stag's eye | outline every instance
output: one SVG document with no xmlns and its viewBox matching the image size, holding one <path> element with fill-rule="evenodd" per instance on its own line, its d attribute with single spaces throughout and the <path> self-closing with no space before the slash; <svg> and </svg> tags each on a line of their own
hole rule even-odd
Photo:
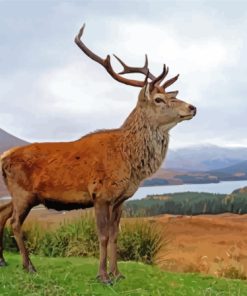
<svg viewBox="0 0 247 296">
<path fill-rule="evenodd" d="M 163 99 L 158 97 L 156 99 L 155 97 L 155 102 L 158 103 L 165 103 Z"/>
</svg>

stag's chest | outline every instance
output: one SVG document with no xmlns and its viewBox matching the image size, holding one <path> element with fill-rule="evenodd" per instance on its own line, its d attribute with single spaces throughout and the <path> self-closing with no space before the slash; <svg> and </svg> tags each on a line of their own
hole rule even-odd
<svg viewBox="0 0 247 296">
<path fill-rule="evenodd" d="M 168 147 L 169 139 L 169 135 L 167 134 L 161 135 L 163 134 L 156 134 L 144 141 L 141 149 L 137 152 L 136 157 L 135 165 L 132 173 L 134 178 L 140 181 L 150 176 L 157 171 L 163 162 L 165 158 Z"/>
<path fill-rule="evenodd" d="M 160 136 L 155 138 L 147 147 L 147 156 L 146 161 L 147 159 L 148 176 L 156 172 L 159 168 L 163 162 L 165 158 L 168 147 L 169 138 L 168 135 L 163 135 L 165 136 Z"/>
</svg>

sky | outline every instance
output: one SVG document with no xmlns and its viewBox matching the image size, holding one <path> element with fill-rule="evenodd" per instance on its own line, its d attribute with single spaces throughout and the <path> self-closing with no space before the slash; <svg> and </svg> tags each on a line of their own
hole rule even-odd
<svg viewBox="0 0 247 296">
<path fill-rule="evenodd" d="M 170 68 L 170 77 L 180 73 L 179 80 L 168 90 L 179 90 L 178 98 L 195 105 L 198 111 L 197 116 L 191 120 L 181 123 L 171 130 L 170 148 L 175 148 L 193 145 L 210 144 L 225 146 L 247 146 L 247 61 L 246 57 L 247 47 L 247 1 L 241 1 L 118 1 L 56 1 L 34 0 L 24 1 L 0 0 L 0 128 L 18 137 L 31 142 L 38 141 L 61 141 L 74 140 L 89 132 L 100 129 L 119 127 L 135 106 L 140 89 L 118 83 L 102 67 L 85 56 L 76 45 L 73 40 L 81 26 L 86 23 L 83 39 L 89 48 L 102 57 L 114 53 L 131 65 L 144 65 L 144 55 L 148 53 L 150 69 L 156 75 L 160 74 L 164 63 Z M 114 69 L 121 70 L 117 62 L 113 62 Z M 134 76 L 139 79 L 144 77 Z"/>
</svg>

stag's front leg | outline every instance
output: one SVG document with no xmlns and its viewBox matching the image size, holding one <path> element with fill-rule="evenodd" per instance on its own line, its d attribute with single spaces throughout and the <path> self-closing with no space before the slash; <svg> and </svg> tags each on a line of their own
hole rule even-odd
<svg viewBox="0 0 247 296">
<path fill-rule="evenodd" d="M 119 225 L 122 212 L 122 207 L 121 205 L 117 207 L 112 209 L 111 214 L 110 220 L 109 235 L 109 247 L 110 255 L 109 253 L 110 269 L 110 275 L 111 275 L 117 280 L 124 277 L 119 271 L 117 264 L 117 240 L 119 229 Z"/>
<path fill-rule="evenodd" d="M 100 254 L 100 259 L 98 275 L 97 277 L 104 283 L 109 284 L 111 284 L 111 281 L 108 275 L 107 270 L 107 247 L 109 239 L 109 221 L 110 223 L 109 205 L 105 203 L 101 203 L 99 202 L 95 204 L 95 211 L 96 221 L 98 233 L 99 240 Z"/>
</svg>

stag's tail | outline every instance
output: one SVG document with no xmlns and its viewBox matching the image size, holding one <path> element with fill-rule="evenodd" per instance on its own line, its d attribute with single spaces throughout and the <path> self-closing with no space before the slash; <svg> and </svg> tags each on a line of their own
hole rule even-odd
<svg viewBox="0 0 247 296">
<path fill-rule="evenodd" d="M 6 151 L 2 154 L 0 156 L 0 170 L 2 173 L 3 178 L 6 185 L 7 187 L 7 167 L 8 165 L 6 161 L 12 152 L 13 152 L 20 147 L 15 147 L 13 148 L 12 148 Z"/>
<path fill-rule="evenodd" d="M 13 207 L 12 202 L 9 202 L 5 204 L 0 206 L 0 232 L 1 234 L 1 230 L 4 226 L 8 218 L 12 215 L 13 209 Z M 8 155 L 14 150 L 12 149 L 5 152 L 1 155 L 0 156 L 0 169 L 2 172 L 3 178 L 6 185 L 7 185 L 7 179 L 6 164 L 5 160 Z M 0 239 L 1 241 L 1 237 Z"/>
<path fill-rule="evenodd" d="M 9 154 L 6 152 L 5 152 L 1 155 L 0 156 L 0 169 L 2 173 L 3 179 L 6 185 L 7 185 L 7 176 L 6 172 L 4 168 L 4 160 L 7 155 Z M 0 206 L 0 210 L 1 212 L 1 208 Z"/>
<path fill-rule="evenodd" d="M 9 202 L 0 206 L 0 241 L 1 243 L 3 233 L 3 229 L 8 218 L 10 218 L 12 214 L 13 210 L 13 206 L 12 201 Z M 0 155 L 0 169 L 2 173 L 6 186 L 7 184 L 7 174 L 5 170 L 5 159 L 11 152 L 11 150 L 9 150 Z M 2 247 L 0 244 L 0 249 L 2 249 Z"/>
</svg>

